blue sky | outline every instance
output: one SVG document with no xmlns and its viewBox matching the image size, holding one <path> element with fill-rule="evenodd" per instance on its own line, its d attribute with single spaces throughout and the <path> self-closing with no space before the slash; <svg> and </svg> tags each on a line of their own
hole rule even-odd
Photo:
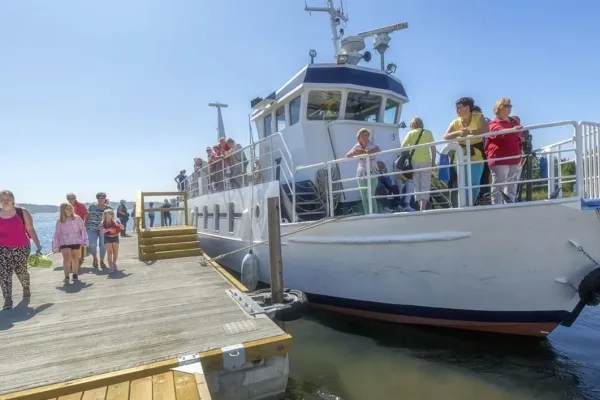
<svg viewBox="0 0 600 400">
<path fill-rule="evenodd" d="M 249 103 L 254 96 L 263 96 L 278 88 L 309 61 L 308 49 L 317 49 L 317 62 L 330 62 L 332 53 L 327 15 L 305 13 L 303 0 L 177 0 L 143 0 L 52 1 L 14 0 L 0 3 L 0 186 L 14 191 L 18 201 L 56 204 L 62 201 L 66 192 L 73 191 L 84 201 L 92 201 L 97 191 L 107 191 L 110 200 L 133 199 L 137 190 L 173 190 L 173 178 L 182 167 L 190 171 L 194 156 L 203 156 L 204 148 L 216 138 L 216 111 L 206 105 L 216 100 L 230 104 L 224 112 L 226 133 L 247 144 Z M 600 107 L 598 54 L 600 2 L 543 1 L 346 0 L 349 20 L 346 35 L 402 21 L 409 21 L 409 29 L 395 33 L 385 59 L 398 65 L 397 76 L 403 81 L 411 101 L 404 107 L 403 120 L 419 115 L 439 139 L 454 115 L 454 100 L 470 94 L 489 116 L 496 98 L 507 96 L 513 98 L 514 110 L 526 124 L 568 119 L 598 120 Z M 537 145 L 554 140 L 552 131 L 535 139 Z M 308 5 L 321 6 L 324 0 L 311 0 Z M 379 60 L 374 51 L 373 67 Z"/>
</svg>

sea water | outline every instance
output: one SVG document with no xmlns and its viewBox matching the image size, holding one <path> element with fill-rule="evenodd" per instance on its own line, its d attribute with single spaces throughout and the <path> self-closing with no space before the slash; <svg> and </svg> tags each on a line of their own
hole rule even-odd
<svg viewBox="0 0 600 400">
<path fill-rule="evenodd" d="M 434 328 L 408 326 L 367 321 L 319 311 L 312 311 L 302 320 L 286 323 L 286 329 L 293 337 L 293 349 L 290 359 L 290 379 L 286 396 L 286 400 L 357 400 L 432 399 L 520 400 L 533 399 L 556 400 L 600 399 L 600 308 L 587 308 L 571 328 L 559 327 L 545 340 Z M 33 214 L 35 226 L 45 252 L 50 252 L 57 214 Z M 161 226 L 158 214 L 156 223 Z"/>
</svg>

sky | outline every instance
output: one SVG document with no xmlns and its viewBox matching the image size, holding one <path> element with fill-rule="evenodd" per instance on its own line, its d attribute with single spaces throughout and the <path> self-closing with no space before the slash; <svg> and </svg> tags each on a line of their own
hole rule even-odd
<svg viewBox="0 0 600 400">
<path fill-rule="evenodd" d="M 32 0 L 2 0 L 0 4 L 0 188 L 12 189 L 19 203 L 60 204 L 68 192 L 75 192 L 82 201 L 94 201 L 96 191 L 106 191 L 110 200 L 134 199 L 137 190 L 154 191 L 175 190 L 173 179 L 180 169 L 191 171 L 194 157 L 203 156 L 206 145 L 216 142 L 217 112 L 207 104 L 218 100 L 229 105 L 223 112 L 226 134 L 246 146 L 251 99 L 277 90 L 309 61 L 309 49 L 317 50 L 316 62 L 332 62 L 331 34 L 326 14 L 304 12 L 304 0 L 89 0 L 36 1 Z M 404 106 L 402 121 L 419 115 L 439 140 L 454 116 L 454 100 L 471 95 L 489 117 L 496 99 L 511 96 L 515 113 L 527 124 L 564 120 L 600 120 L 600 54 L 597 50 L 600 39 L 600 1 L 475 0 L 345 0 L 345 9 L 350 19 L 345 30 L 347 35 L 407 20 L 410 28 L 394 33 L 385 59 L 398 65 L 396 76 L 404 83 L 410 102 Z M 569 132 L 538 131 L 533 144 L 543 144 L 568 138 Z M 372 66 L 377 68 L 379 59 L 368 38 L 366 44 L 373 54 Z M 310 6 L 324 6 L 324 0 L 307 0 Z"/>
</svg>

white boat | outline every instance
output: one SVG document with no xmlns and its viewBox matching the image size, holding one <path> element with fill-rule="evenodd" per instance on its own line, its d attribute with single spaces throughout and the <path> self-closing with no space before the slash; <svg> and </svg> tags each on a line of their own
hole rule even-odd
<svg viewBox="0 0 600 400">
<path fill-rule="evenodd" d="M 408 26 L 403 23 L 343 38 L 338 25 L 348 19 L 329 0 L 328 7 L 307 10 L 328 12 L 334 37 L 335 63 L 306 65 L 278 90 L 253 102 L 251 118 L 260 136 L 258 141 L 243 149 L 244 157 L 230 157 L 231 164 L 223 167 L 205 166 L 188 180 L 190 220 L 197 226 L 201 247 L 211 257 L 217 257 L 222 265 L 238 272 L 250 246 L 258 259 L 260 281 L 270 283 L 267 237 L 267 197 L 280 197 L 284 285 L 306 292 L 312 305 L 338 312 L 380 320 L 544 337 L 560 324 L 570 326 L 585 305 L 596 304 L 600 290 L 600 271 L 594 259 L 600 260 L 600 220 L 595 212 L 600 206 L 600 123 L 566 121 L 525 126 L 533 135 L 562 128 L 566 140 L 536 150 L 545 157 L 547 167 L 542 166 L 543 177 L 520 182 L 547 187 L 547 198 L 495 205 L 475 205 L 463 194 L 476 184 L 458 168 L 458 198 L 454 207 L 411 212 L 361 215 L 349 212 L 361 199 L 356 176 L 357 159 L 342 158 L 356 141 L 356 131 L 364 126 L 372 130 L 372 139 L 383 150 L 377 156 L 390 170 L 399 153 L 402 105 L 409 100 L 401 81 L 394 76 L 395 66 L 382 61 L 392 32 Z M 362 53 L 365 38 L 372 36 L 381 58 L 381 69 L 359 66 L 370 59 L 370 53 Z M 456 144 L 441 140 L 435 144 L 442 155 L 458 148 Z M 553 165 L 568 162 L 575 164 L 575 173 L 567 175 Z M 457 163 L 470 165 L 471 160 L 459 152 Z M 219 132 L 224 137 L 222 118 L 219 109 Z"/>
</svg>

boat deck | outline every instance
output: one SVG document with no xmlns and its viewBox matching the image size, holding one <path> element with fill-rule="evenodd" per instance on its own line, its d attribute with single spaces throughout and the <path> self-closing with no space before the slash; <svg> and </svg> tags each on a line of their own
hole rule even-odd
<svg viewBox="0 0 600 400">
<path fill-rule="evenodd" d="M 30 301 L 21 299 L 21 288 L 16 276 L 13 281 L 15 309 L 0 313 L 0 399 L 17 398 L 51 398 L 92 389 L 111 391 L 111 385 L 135 383 L 141 387 L 164 387 L 158 381 L 174 382 L 170 390 L 174 390 L 177 382 L 184 382 L 169 371 L 178 365 L 178 356 L 199 354 L 203 368 L 222 368 L 222 347 L 243 344 L 246 349 L 246 360 L 258 359 L 266 354 L 265 346 L 276 344 L 278 352 L 286 353 L 291 339 L 276 324 L 264 315 L 250 317 L 225 292 L 234 285 L 217 268 L 200 266 L 198 256 L 144 263 L 137 259 L 137 240 L 136 236 L 121 239 L 119 273 L 114 277 L 91 267 L 91 257 L 87 258 L 80 271 L 80 283 L 62 284 L 63 275 L 60 256 L 53 256 L 53 268 L 30 268 L 32 297 Z"/>
</svg>

